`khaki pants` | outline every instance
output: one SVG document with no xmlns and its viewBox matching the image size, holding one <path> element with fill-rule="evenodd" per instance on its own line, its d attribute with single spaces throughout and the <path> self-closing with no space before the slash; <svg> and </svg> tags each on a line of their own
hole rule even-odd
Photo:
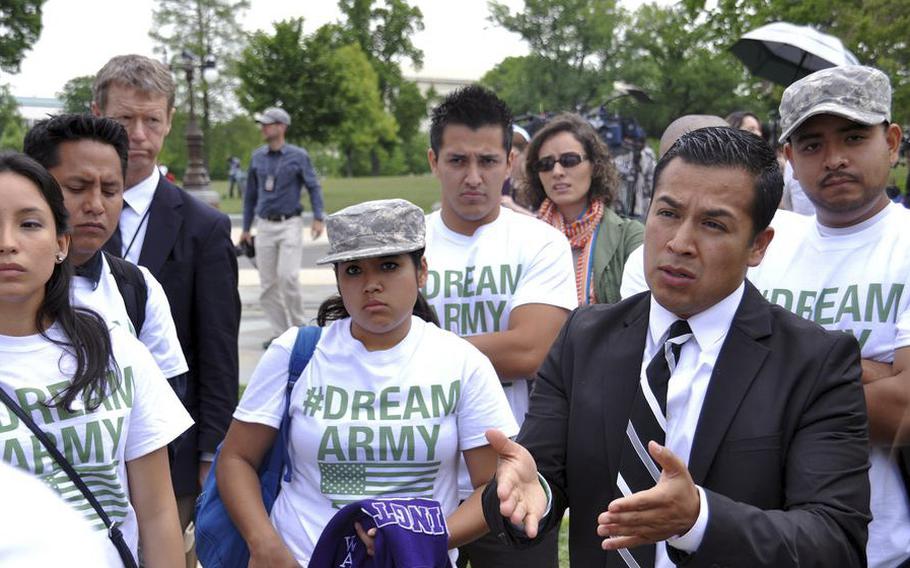
<svg viewBox="0 0 910 568">
<path fill-rule="evenodd" d="M 273 336 L 277 336 L 293 326 L 299 326 L 305 324 L 302 296 L 298 278 L 302 257 L 302 240 L 303 220 L 299 215 L 283 221 L 269 221 L 261 218 L 257 220 L 256 253 L 257 266 L 259 271 L 261 288 L 260 303 L 272 328 Z"/>
</svg>

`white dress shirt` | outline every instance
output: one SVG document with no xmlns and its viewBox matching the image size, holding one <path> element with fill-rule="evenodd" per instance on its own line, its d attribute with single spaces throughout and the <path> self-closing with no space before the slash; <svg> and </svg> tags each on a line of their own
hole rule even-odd
<svg viewBox="0 0 910 568">
<path fill-rule="evenodd" d="M 734 292 L 707 310 L 687 319 L 694 336 L 682 346 L 678 362 L 669 380 L 667 396 L 667 431 L 665 445 L 687 465 L 707 389 L 719 354 L 744 293 L 744 282 Z M 663 307 L 652 296 L 650 300 L 649 327 L 643 354 L 641 372 L 643 377 L 648 364 L 664 343 L 671 325 L 680 318 Z M 666 540 L 668 544 L 679 550 L 693 553 L 700 546 L 707 525 L 709 512 L 706 497 L 702 488 L 698 487 L 700 499 L 700 511 L 695 524 L 686 534 Z M 655 568 L 671 568 L 675 566 L 668 556 L 665 543 L 657 543 Z"/>
<path fill-rule="evenodd" d="M 122 243 L 122 250 L 123 258 L 134 264 L 138 264 L 139 257 L 141 252 L 149 221 L 147 213 L 160 179 L 160 172 L 156 166 L 150 176 L 124 192 L 124 206 L 120 216 L 119 227 Z"/>
</svg>

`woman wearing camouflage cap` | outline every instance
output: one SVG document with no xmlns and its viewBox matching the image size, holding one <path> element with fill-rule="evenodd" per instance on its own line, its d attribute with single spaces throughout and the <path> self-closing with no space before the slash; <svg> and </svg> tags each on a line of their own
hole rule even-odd
<svg viewBox="0 0 910 568">
<path fill-rule="evenodd" d="M 321 532 L 341 506 L 374 497 L 424 497 L 439 501 L 446 516 L 450 549 L 470 541 L 487 530 L 480 520 L 478 494 L 464 503 L 479 509 L 471 516 L 457 502 L 457 471 L 462 452 L 475 487 L 492 478 L 497 457 L 483 434 L 492 427 L 514 436 L 518 430 L 491 363 L 468 342 L 434 325 L 436 317 L 419 292 L 428 274 L 423 252 L 425 229 L 423 211 L 407 201 L 395 199 L 369 202 L 349 207 L 326 218 L 331 253 L 317 262 L 334 266 L 339 295 L 326 301 L 319 309 L 317 323 L 325 327 L 312 358 L 291 393 L 289 454 L 292 462 L 292 482 L 284 481 L 270 516 L 263 507 L 256 473 L 266 449 L 272 446 L 282 416 L 289 358 L 298 331 L 293 328 L 274 341 L 255 370 L 234 417 L 223 448 L 218 469 L 219 489 L 235 523 L 252 551 L 250 566 L 294 566 L 308 563 Z"/>
</svg>

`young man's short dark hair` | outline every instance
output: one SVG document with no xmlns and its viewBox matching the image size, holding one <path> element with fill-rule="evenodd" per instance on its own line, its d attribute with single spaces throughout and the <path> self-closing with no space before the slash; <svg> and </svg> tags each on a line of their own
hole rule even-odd
<svg viewBox="0 0 910 568">
<path fill-rule="evenodd" d="M 502 129 L 503 137 L 503 146 L 507 154 L 511 149 L 512 127 L 512 114 L 507 105 L 491 91 L 478 85 L 471 85 L 457 90 L 451 93 L 437 106 L 432 110 L 430 133 L 430 144 L 434 154 L 438 156 L 445 127 L 451 124 L 458 124 L 466 126 L 474 130 L 487 126 L 497 126 Z"/>
<path fill-rule="evenodd" d="M 680 137 L 660 159 L 654 171 L 654 188 L 657 188 L 662 173 L 672 159 L 679 158 L 688 164 L 709 167 L 725 167 L 742 169 L 754 177 L 754 196 L 752 208 L 753 236 L 768 227 L 779 205 L 783 189 L 783 177 L 774 152 L 765 141 L 751 133 L 728 127 L 706 127 L 689 132 Z"/>
<path fill-rule="evenodd" d="M 64 143 L 85 140 L 92 140 L 112 146 L 117 153 L 120 160 L 122 173 L 126 176 L 129 147 L 129 140 L 125 129 L 117 122 L 108 118 L 95 117 L 89 114 L 61 114 L 48 119 L 38 121 L 25 136 L 23 151 L 47 169 L 51 169 L 59 165 L 59 146 Z"/>
</svg>

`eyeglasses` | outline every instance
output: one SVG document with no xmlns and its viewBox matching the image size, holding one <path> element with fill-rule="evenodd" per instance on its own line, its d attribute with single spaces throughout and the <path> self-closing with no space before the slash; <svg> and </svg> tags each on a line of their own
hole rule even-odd
<svg viewBox="0 0 910 568">
<path fill-rule="evenodd" d="M 554 169 L 557 162 L 564 168 L 573 168 L 577 166 L 582 162 L 588 158 L 575 152 L 562 153 L 558 158 L 549 156 L 539 159 L 533 166 L 533 170 L 538 173 L 544 172 L 548 172 Z"/>
</svg>

